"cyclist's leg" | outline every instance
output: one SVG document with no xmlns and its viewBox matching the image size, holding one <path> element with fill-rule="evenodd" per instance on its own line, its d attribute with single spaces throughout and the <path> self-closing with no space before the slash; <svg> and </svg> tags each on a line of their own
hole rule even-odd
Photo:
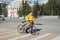
<svg viewBox="0 0 60 40">
<path fill-rule="evenodd" d="M 33 25 L 28 25 L 26 29 L 26 33 L 30 33 L 29 32 L 33 33 Z M 31 30 L 28 29 L 32 28 L 31 29 Z M 29 30 L 29 31 L 28 32 L 28 30 Z"/>
<path fill-rule="evenodd" d="M 29 26 L 30 24 L 27 20 L 26 25 L 26 33 L 30 33 L 27 31 L 30 29 Z"/>
<path fill-rule="evenodd" d="M 33 21 L 30 25 L 31 30 L 31 34 L 34 32 L 33 27 L 34 23 Z"/>
<path fill-rule="evenodd" d="M 27 27 L 26 25 L 27 29 L 26 27 L 26 33 L 30 33 L 27 31 L 31 28 L 32 29 L 30 30 L 32 34 L 33 32 L 33 25 L 29 22 L 27 22 Z"/>
<path fill-rule="evenodd" d="M 33 25 L 28 25 L 26 29 L 26 33 L 29 33 L 30 32 L 32 34 L 33 33 Z M 30 31 L 29 29 L 31 29 Z M 29 31 L 28 30 L 29 30 Z"/>
<path fill-rule="evenodd" d="M 33 32 L 33 25 L 30 25 L 31 31 L 31 35 Z"/>
</svg>

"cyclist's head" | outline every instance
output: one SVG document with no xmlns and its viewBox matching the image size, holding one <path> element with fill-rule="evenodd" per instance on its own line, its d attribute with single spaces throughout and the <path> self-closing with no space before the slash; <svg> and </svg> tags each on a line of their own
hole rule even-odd
<svg viewBox="0 0 60 40">
<path fill-rule="evenodd" d="M 32 11 L 29 11 L 29 14 L 32 15 L 33 14 Z"/>
</svg>

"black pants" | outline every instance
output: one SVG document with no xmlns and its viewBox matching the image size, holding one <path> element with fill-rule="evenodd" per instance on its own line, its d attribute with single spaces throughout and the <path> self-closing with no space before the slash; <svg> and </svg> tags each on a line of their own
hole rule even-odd
<svg viewBox="0 0 60 40">
<path fill-rule="evenodd" d="M 33 25 L 29 25 L 29 27 L 27 27 L 26 32 L 26 33 L 30 33 L 28 31 L 31 27 L 31 33 L 33 33 Z"/>
</svg>

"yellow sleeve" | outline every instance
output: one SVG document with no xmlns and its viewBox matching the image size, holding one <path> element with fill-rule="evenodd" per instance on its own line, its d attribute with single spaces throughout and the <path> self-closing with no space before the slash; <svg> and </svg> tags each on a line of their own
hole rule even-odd
<svg viewBox="0 0 60 40">
<path fill-rule="evenodd" d="M 29 20 L 28 19 L 28 16 L 25 16 L 25 21 Z"/>
</svg>

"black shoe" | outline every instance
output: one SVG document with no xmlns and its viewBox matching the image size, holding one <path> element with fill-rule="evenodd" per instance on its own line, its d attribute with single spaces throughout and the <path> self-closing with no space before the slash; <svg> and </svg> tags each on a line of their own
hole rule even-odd
<svg viewBox="0 0 60 40">
<path fill-rule="evenodd" d="M 26 31 L 26 33 L 30 33 L 28 32 Z"/>
</svg>

